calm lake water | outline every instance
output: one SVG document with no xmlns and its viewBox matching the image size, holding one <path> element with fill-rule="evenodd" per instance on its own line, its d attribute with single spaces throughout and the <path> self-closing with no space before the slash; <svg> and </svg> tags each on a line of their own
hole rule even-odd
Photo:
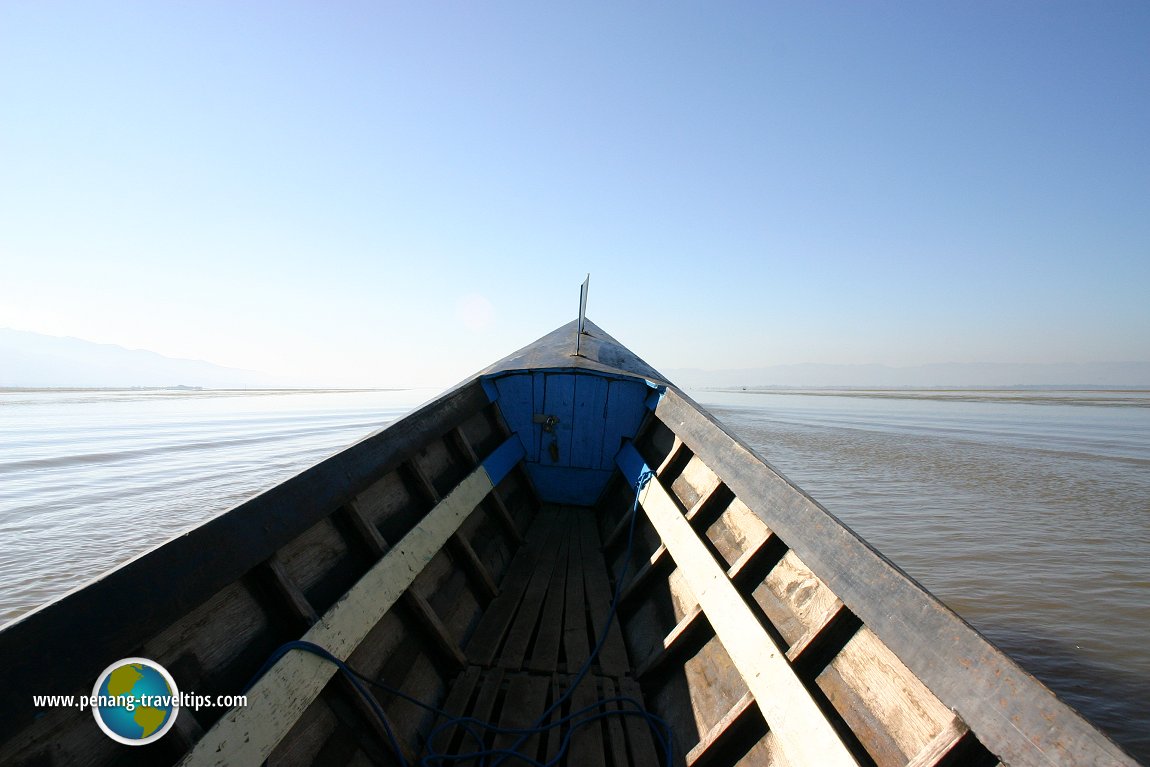
<svg viewBox="0 0 1150 767">
<path fill-rule="evenodd" d="M 775 466 L 1141 759 L 1150 763 L 1150 467 L 1150 392 L 735 392 L 693 391 L 693 395 Z M 405 413 L 436 392 L 53 392 L 0 392 L 0 622 L 12 619 L 276 483 Z"/>
<path fill-rule="evenodd" d="M 694 392 L 690 393 L 771 463 L 1142 761 L 1150 761 L 1150 392 L 871 392 Z"/>
<path fill-rule="evenodd" d="M 67 591 L 289 477 L 400 416 L 437 394 L 431 390 L 364 392 L 180 392 L 174 391 L 0 392 L 0 624 Z"/>
</svg>

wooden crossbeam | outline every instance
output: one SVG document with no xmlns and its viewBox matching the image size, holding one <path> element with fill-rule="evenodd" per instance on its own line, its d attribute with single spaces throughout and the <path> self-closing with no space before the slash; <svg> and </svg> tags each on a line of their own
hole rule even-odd
<svg viewBox="0 0 1150 767">
<path fill-rule="evenodd" d="M 716 752 L 721 750 L 726 742 L 735 737 L 739 731 L 745 729 L 757 719 L 760 727 L 765 728 L 755 704 L 754 696 L 748 690 L 719 721 L 706 732 L 700 740 L 687 754 L 685 758 L 686 767 L 704 767 L 714 761 Z"/>
<path fill-rule="evenodd" d="M 467 540 L 456 531 L 448 539 L 447 544 L 456 561 L 468 575 L 474 588 L 479 592 L 479 596 L 486 602 L 490 602 L 498 593 L 498 587 L 489 570 L 483 563 Z M 413 481 L 418 491 L 431 503 L 438 503 L 442 498 L 416 458 L 414 457 L 404 464 L 404 468 Z"/>
<path fill-rule="evenodd" d="M 481 505 L 503 528 L 512 540 L 515 546 L 521 545 L 524 541 L 523 535 L 502 498 L 497 487 Z M 462 454 L 474 465 L 478 465 L 479 457 L 461 427 L 457 427 L 448 433 L 448 437 Z"/>
<path fill-rule="evenodd" d="M 625 605 L 630 603 L 637 594 L 645 592 L 647 584 L 655 575 L 667 572 L 673 566 L 673 562 L 667 554 L 666 546 L 661 543 L 643 566 L 639 568 L 628 583 L 620 597 L 620 604 Z M 693 525 L 706 520 L 706 516 L 702 514 L 703 509 L 717 496 L 719 490 L 723 485 L 719 482 L 715 482 L 701 494 L 696 502 L 685 514 L 685 518 Z"/>
<path fill-rule="evenodd" d="M 494 486 L 486 462 L 468 475 L 419 522 L 303 635 L 302 639 L 326 648 L 335 657 L 346 660 L 446 543 Z M 281 658 L 247 693 L 247 706 L 227 712 L 181 761 L 180 765 L 259 765 L 290 730 L 336 672 L 336 666 L 312 654 L 294 651 Z M 521 446 L 515 451 L 503 445 L 488 460 L 499 458 L 500 470 L 493 469 L 500 478 L 504 472 L 502 466 L 523 456 Z"/>
<path fill-rule="evenodd" d="M 274 554 L 261 565 L 277 595 L 293 616 L 309 627 L 318 622 L 319 616 L 306 596 L 283 566 L 278 555 Z M 341 674 L 336 676 L 334 684 L 364 720 L 379 742 L 386 746 L 390 743 L 389 728 L 394 732 L 394 725 L 385 717 L 382 721 L 377 713 L 363 697 L 347 677 Z M 358 723 L 344 715 L 337 708 L 336 715 L 353 731 L 359 729 Z M 405 744 L 399 743 L 404 758 L 410 762 L 413 756 Z"/>
<path fill-rule="evenodd" d="M 293 618 L 307 626 L 314 624 L 319 618 L 313 606 L 295 582 L 286 571 L 278 554 L 272 554 L 260 567 L 280 601 L 287 609 Z"/>
<path fill-rule="evenodd" d="M 955 716 L 952 720 L 907 763 L 906 767 L 934 767 L 958 747 L 961 742 L 969 735 L 969 729 L 959 717 Z"/>
<path fill-rule="evenodd" d="M 832 767 L 857 763 L 798 676 L 793 671 L 783 651 L 763 628 L 723 570 L 686 520 L 679 508 L 658 479 L 652 479 L 640 492 L 640 505 L 666 545 L 732 662 L 746 681 L 766 721 L 790 760 L 798 764 L 817 764 Z M 636 453 L 619 462 L 626 474 L 641 457 Z"/>
<path fill-rule="evenodd" d="M 650 654 L 638 668 L 635 673 L 636 678 L 643 680 L 662 669 L 672 660 L 689 646 L 697 647 L 704 643 L 713 633 L 709 623 L 705 620 L 703 611 L 696 605 L 682 618 L 664 639 L 663 646 Z"/>
<path fill-rule="evenodd" d="M 630 511 L 630 506 L 628 505 L 615 526 L 608 535 L 601 547 L 604 552 L 609 550 L 622 540 L 629 528 L 631 516 Z"/>
<path fill-rule="evenodd" d="M 618 543 L 629 528 L 630 517 L 629 509 L 622 514 L 620 519 L 602 544 L 602 550 L 607 551 Z M 655 474 L 659 476 L 678 458 L 680 451 L 686 449 L 680 438 L 676 434 L 671 448 L 657 468 Z"/>
<path fill-rule="evenodd" d="M 788 659 L 795 663 L 806 654 L 808 650 L 819 642 L 821 638 L 825 636 L 828 630 L 840 617 L 847 610 L 841 601 L 835 598 L 834 602 L 821 621 L 806 632 L 788 648 L 786 654 Z"/>
<path fill-rule="evenodd" d="M 713 633 L 700 605 L 696 605 L 687 612 L 671 632 L 665 637 L 662 648 L 652 653 L 636 670 L 636 677 L 642 679 L 664 667 L 684 649 L 704 638 L 709 638 Z M 775 536 L 770 535 L 754 546 L 747 549 L 726 572 L 727 578 L 739 589 L 744 588 L 749 577 L 761 572 L 763 568 L 777 562 L 787 550 Z"/>
<path fill-rule="evenodd" d="M 465 655 L 457 642 L 428 601 L 421 594 L 409 589 L 401 596 L 401 601 L 420 624 L 442 655 L 454 666 L 455 670 L 461 670 L 467 665 Z M 391 548 L 376 526 L 366 519 L 357 503 L 353 501 L 343 508 L 344 515 L 357 535 L 376 559 L 383 558 Z"/>
</svg>

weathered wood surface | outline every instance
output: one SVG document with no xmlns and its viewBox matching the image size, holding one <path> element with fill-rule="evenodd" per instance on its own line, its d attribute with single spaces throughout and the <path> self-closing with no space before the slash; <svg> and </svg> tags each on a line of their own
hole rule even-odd
<svg viewBox="0 0 1150 767">
<path fill-rule="evenodd" d="M 1104 762 L 1127 766 L 1137 764 L 1110 740 L 881 555 L 729 433 L 685 395 L 670 387 L 656 408 L 656 415 L 762 519 L 821 580 L 944 705 L 958 714 L 985 746 L 1008 764 L 1048 767 L 1052 764 L 1090 765 Z"/>
<path fill-rule="evenodd" d="M 408 589 L 403 593 L 401 600 L 419 622 L 444 658 L 459 671 L 466 666 L 466 658 L 457 641 L 424 597 L 414 590 Z M 386 555 L 392 548 L 379 532 L 377 528 L 365 519 L 354 501 L 343 508 L 352 527 L 377 560 Z"/>
<path fill-rule="evenodd" d="M 129 656 L 135 647 L 224 588 L 412 455 L 418 448 L 463 422 L 489 402 L 480 384 L 475 380 L 443 395 L 413 413 L 233 509 L 100 577 L 94 582 L 5 626 L 0 633 L 0 657 L 23 659 L 5 671 L 7 694 L 0 696 L 0 742 L 4 742 L 32 720 L 35 713 L 30 703 L 33 693 L 74 691 L 79 679 L 87 686 L 111 659 Z M 75 652 L 74 639 L 78 631 L 85 635 L 85 652 Z"/>
<path fill-rule="evenodd" d="M 482 666 L 492 665 L 497 657 L 506 634 L 518 610 L 531 575 L 546 556 L 559 544 L 558 517 L 553 510 L 540 510 L 537 523 L 528 530 L 525 544 L 512 562 L 504 579 L 500 594 L 488 607 L 465 648 L 467 656 L 473 663 Z"/>
<path fill-rule="evenodd" d="M 640 493 L 641 506 L 667 547 L 734 664 L 738 668 L 770 727 L 793 762 L 807 764 L 853 766 L 857 763 L 788 663 L 783 652 L 763 630 L 729 579 L 686 521 L 681 511 L 656 477 Z"/>
<path fill-rule="evenodd" d="M 766 726 L 756 708 L 753 694 L 748 691 L 700 740 L 687 754 L 685 760 L 687 767 L 703 767 L 713 761 L 716 754 L 721 751 L 725 741 L 737 737 L 741 731 L 753 727 L 757 722 L 759 729 L 758 736 L 765 734 Z"/>
<path fill-rule="evenodd" d="M 573 675 L 586 662 L 596 638 L 605 636 L 604 644 L 587 677 L 547 719 L 554 724 L 588 706 L 596 711 L 636 710 L 632 704 L 598 701 L 627 695 L 642 705 L 642 693 L 627 676 L 633 672 L 616 620 L 606 629 L 614 594 L 601 552 L 597 528 L 590 509 L 544 506 L 526 535 L 526 542 L 505 574 L 497 599 L 490 605 L 467 645 L 468 670 L 461 675 L 447 697 L 455 715 L 462 701 L 475 700 L 467 710 L 472 716 L 504 725 L 527 726 L 539 722 L 545 710 L 569 689 Z M 618 715 L 577 728 L 560 765 L 658 765 L 648 724 L 632 715 Z M 529 737 L 499 735 L 492 738 L 496 748 L 515 748 L 530 758 L 544 760 L 555 758 L 562 742 L 571 734 L 571 721 Z M 475 749 L 474 742 L 460 735 L 439 737 L 434 745 L 439 752 L 457 754 Z M 501 690 L 492 703 L 481 692 L 494 686 Z"/>
<path fill-rule="evenodd" d="M 705 618 L 702 606 L 696 603 L 679 621 L 663 640 L 662 647 L 654 652 L 642 662 L 636 672 L 636 677 L 641 679 L 656 673 L 675 662 L 678 657 L 701 644 L 714 634 L 712 626 Z M 778 539 L 771 537 L 763 540 L 749 549 L 726 570 L 726 576 L 737 589 L 747 589 L 748 579 L 762 567 L 778 560 L 780 552 L 778 548 L 772 545 Z M 792 655 L 789 648 L 787 654 L 788 659 L 794 661 L 798 654 Z"/>
<path fill-rule="evenodd" d="M 496 375 L 503 372 L 534 369 L 541 370 L 558 369 L 587 370 L 612 374 L 641 377 L 655 382 L 666 383 L 666 378 L 588 319 L 582 341 L 581 357 L 574 356 L 576 337 L 576 321 L 566 324 L 481 371 L 480 375 Z"/>
<path fill-rule="evenodd" d="M 357 647 L 354 663 L 372 676 L 394 678 L 415 667 L 407 691 L 452 711 L 510 724 L 528 722 L 560 694 L 604 626 L 613 586 L 603 551 L 616 558 L 629 526 L 623 509 L 611 506 L 598 529 L 585 511 L 573 518 L 546 508 L 532 526 L 531 479 L 521 466 L 503 496 L 485 491 L 460 536 L 441 529 L 437 514 L 456 486 L 509 432 L 479 380 L 471 380 L 381 432 L 0 632 L 0 657 L 19 657 L 6 674 L 11 695 L 0 696 L 0 754 L 16 753 L 43 761 L 49 754 L 4 741 L 12 732 L 74 758 L 75 763 L 107 764 L 115 755 L 104 738 L 92 743 L 90 717 L 82 732 L 69 712 L 52 712 L 28 727 L 30 692 L 81 692 L 110 657 L 142 654 L 178 664 L 220 693 L 281 642 L 285 625 L 346 655 Z M 619 629 L 614 627 L 588 681 L 551 719 L 555 721 L 581 704 L 618 693 L 657 705 L 680 706 L 685 763 L 711 765 L 804 763 L 824 764 L 845 752 L 819 728 L 838 730 L 849 758 L 895 767 L 986 762 L 984 744 L 1010 764 L 1134 764 L 1110 742 L 672 387 L 645 420 L 646 455 L 661 477 L 645 491 L 643 513 L 659 519 L 660 542 L 641 519 L 636 574 L 627 593 L 627 643 L 638 631 L 643 665 L 636 675 Z M 387 762 L 378 723 L 359 698 L 326 683 L 334 669 L 313 656 L 291 653 L 258 687 L 241 728 L 233 711 L 216 725 L 183 715 L 174 734 L 148 753 L 174 760 L 196 739 L 206 760 L 260 759 L 285 726 L 291 731 L 271 757 L 306 762 Z M 572 327 L 566 326 L 486 370 L 493 375 L 540 368 L 560 382 L 580 371 L 595 371 L 622 385 L 628 375 L 663 383 L 660 375 L 592 324 L 585 358 L 571 358 Z M 642 719 L 628 717 L 595 723 L 565 763 L 657 765 L 657 749 Z M 386 563 L 408 547 L 411 527 L 434 527 L 451 557 L 430 540 L 421 542 L 426 567 L 419 581 Z M 574 421 L 558 443 L 561 461 L 575 449 L 609 462 L 617 445 L 574 429 Z M 432 722 L 406 703 L 388 702 L 388 717 L 400 716 L 408 758 Z M 605 378 L 572 387 L 572 412 L 593 417 L 591 402 Z M 555 754 L 565 730 L 560 726 L 526 744 L 541 760 Z M 248 735 L 215 753 L 221 725 Z M 71 651 L 76 625 L 90 630 L 85 654 Z M 533 399 L 546 396 L 547 374 L 531 381 Z M 448 748 L 467 748 L 460 736 Z"/>
<path fill-rule="evenodd" d="M 504 529 L 511 538 L 513 545 L 518 546 L 522 544 L 524 540 L 521 532 L 511 515 L 505 503 L 498 492 L 493 491 L 483 503 L 482 507 L 490 513 Z M 468 438 L 461 427 L 456 427 L 448 436 L 452 441 L 471 467 L 478 465 L 480 459 Z"/>
<path fill-rule="evenodd" d="M 484 467 L 477 468 L 425 516 L 423 520 L 375 565 L 302 639 L 320 645 L 339 658 L 346 659 L 397 600 L 490 491 L 492 483 Z M 181 764 L 260 764 L 283 738 L 337 670 L 330 662 L 308 653 L 293 651 L 281 658 L 248 692 L 248 706 L 232 710 L 201 739 Z"/>
<path fill-rule="evenodd" d="M 591 715 L 609 711 L 635 710 L 635 706 L 612 700 L 624 696 L 642 702 L 641 692 L 634 683 L 624 678 L 591 675 L 585 678 L 543 724 L 547 726 L 542 733 L 523 735 L 510 733 L 488 734 L 486 744 L 495 748 L 513 748 L 526 757 L 541 762 L 555 761 L 561 767 L 607 766 L 660 767 L 659 747 L 645 721 L 633 715 L 617 715 L 587 721 Z M 447 711 L 454 716 L 464 716 L 506 727 L 526 728 L 536 726 L 542 713 L 569 690 L 574 677 L 563 675 L 544 675 L 471 666 L 460 676 L 447 697 Z M 458 755 L 476 751 L 479 745 L 460 730 L 448 728 L 433 744 L 439 754 Z M 588 713 L 574 719 L 562 721 L 583 709 L 591 709 Z M 560 749 L 565 743 L 567 751 L 560 757 Z M 447 720 L 441 718 L 436 723 L 438 727 Z"/>
<path fill-rule="evenodd" d="M 273 556 L 261 567 L 265 569 L 274 589 L 287 611 L 307 627 L 311 627 L 321 619 L 299 586 L 294 582 L 280 563 L 278 557 Z M 359 713 L 360 717 L 382 742 L 386 742 L 389 729 L 394 730 L 392 722 L 380 718 L 358 692 L 347 676 L 337 675 L 335 679 L 336 685 L 352 708 Z M 412 755 L 406 748 L 402 756 L 410 763 Z M 340 708 L 335 711 L 337 718 L 346 718 L 340 716 Z M 349 723 L 354 729 L 358 722 Z M 404 748 L 401 742 L 400 749 Z"/>
<path fill-rule="evenodd" d="M 519 551 L 502 583 L 500 593 L 487 610 L 465 649 L 469 662 L 478 665 L 498 665 L 509 670 L 562 671 L 573 674 L 589 656 L 593 645 L 606 627 L 613 596 L 595 527 L 588 509 L 545 507 L 527 535 L 528 544 Z M 631 669 L 617 622 L 613 621 L 594 666 L 598 674 L 620 676 Z"/>
</svg>

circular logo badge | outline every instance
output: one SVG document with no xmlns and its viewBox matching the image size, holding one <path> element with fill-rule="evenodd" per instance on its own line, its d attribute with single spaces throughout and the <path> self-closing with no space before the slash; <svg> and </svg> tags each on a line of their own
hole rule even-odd
<svg viewBox="0 0 1150 767">
<path fill-rule="evenodd" d="M 111 739 L 126 745 L 144 745 L 160 738 L 174 725 L 179 707 L 179 691 L 170 673 L 156 662 L 143 658 L 133 657 L 120 660 L 107 667 L 97 678 L 92 695 L 92 710 L 96 723 Z"/>
</svg>

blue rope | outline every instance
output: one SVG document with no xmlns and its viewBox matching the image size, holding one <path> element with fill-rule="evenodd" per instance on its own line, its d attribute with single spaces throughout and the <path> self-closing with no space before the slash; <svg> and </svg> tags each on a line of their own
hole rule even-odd
<svg viewBox="0 0 1150 767">
<path fill-rule="evenodd" d="M 243 694 L 247 694 L 257 681 L 285 655 L 292 650 L 301 650 L 318 656 L 334 664 L 344 673 L 360 696 L 367 702 L 384 728 L 389 744 L 403 767 L 410 767 L 386 716 L 377 699 L 362 686 L 360 680 L 372 681 L 357 672 L 340 659 L 321 646 L 304 640 L 294 640 L 284 644 L 275 650 L 244 689 Z"/>
<path fill-rule="evenodd" d="M 567 752 L 573 735 L 580 728 L 611 716 L 638 717 L 645 721 L 663 751 L 665 765 L 671 765 L 673 752 L 671 728 L 665 721 L 644 709 L 640 702 L 628 696 L 617 696 L 603 699 L 548 724 L 546 720 L 568 699 L 590 671 L 593 662 L 604 646 L 615 616 L 632 555 L 640 493 L 654 474 L 645 466 L 636 482 L 623 565 L 618 575 L 607 620 L 594 647 L 569 686 L 540 716 L 531 727 L 521 728 L 502 727 L 470 717 L 455 716 L 360 673 L 319 645 L 301 640 L 290 641 L 276 649 L 244 689 L 244 694 L 289 651 L 296 650 L 311 653 L 333 663 L 350 681 L 357 692 L 368 704 L 381 723 L 395 756 L 403 767 L 411 767 L 404 756 L 403 751 L 378 700 L 363 687 L 362 681 L 444 718 L 444 722 L 430 731 L 425 742 L 425 754 L 420 760 L 421 767 L 441 767 L 450 763 L 471 760 L 477 764 L 498 767 L 511 758 L 535 767 L 555 767 Z M 541 762 L 518 751 L 527 740 L 564 724 L 571 724 L 555 756 L 547 762 Z M 476 751 L 448 754 L 437 751 L 433 744 L 440 735 L 450 730 L 461 730 L 467 738 L 476 744 Z M 519 735 L 518 739 L 508 748 L 486 748 L 481 731 L 498 734 Z M 616 703 L 622 708 L 600 710 Z"/>
</svg>

